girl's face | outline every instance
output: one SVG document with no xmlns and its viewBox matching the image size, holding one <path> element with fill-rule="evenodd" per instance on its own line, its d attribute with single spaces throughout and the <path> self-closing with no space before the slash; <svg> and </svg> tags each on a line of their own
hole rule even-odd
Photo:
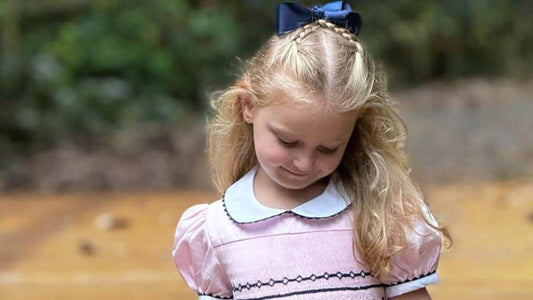
<svg viewBox="0 0 533 300">
<path fill-rule="evenodd" d="M 248 101 L 242 101 L 244 119 L 249 123 L 253 123 L 254 145 L 257 158 L 261 168 L 274 182 L 287 189 L 301 189 L 306 188 L 320 179 L 331 174 L 338 166 L 342 158 L 356 121 L 356 115 L 353 111 L 337 114 L 325 111 L 315 104 L 302 103 L 287 101 L 282 103 L 259 108 L 255 107 Z"/>
</svg>

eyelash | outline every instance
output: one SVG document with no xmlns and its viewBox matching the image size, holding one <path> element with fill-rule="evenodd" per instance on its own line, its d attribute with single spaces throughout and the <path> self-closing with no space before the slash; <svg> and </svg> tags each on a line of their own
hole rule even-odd
<svg viewBox="0 0 533 300">
<path fill-rule="evenodd" d="M 285 141 L 278 137 L 279 142 L 284 146 L 290 148 L 296 146 L 298 142 L 289 142 Z M 320 150 L 322 153 L 327 154 L 332 154 L 336 152 L 337 150 L 337 148 L 334 149 L 322 148 L 324 150 Z"/>
</svg>

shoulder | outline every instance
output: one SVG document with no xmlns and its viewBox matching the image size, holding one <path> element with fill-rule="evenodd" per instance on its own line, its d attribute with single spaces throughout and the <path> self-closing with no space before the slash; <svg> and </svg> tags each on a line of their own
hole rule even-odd
<svg viewBox="0 0 533 300">
<path fill-rule="evenodd" d="M 187 284 L 201 296 L 204 298 L 214 296 L 225 299 L 231 297 L 231 287 L 224 268 L 219 259 L 212 241 L 210 232 L 210 228 L 217 225 L 211 223 L 216 222 L 213 216 L 217 214 L 217 202 L 209 204 L 197 204 L 185 210 L 180 219 L 177 225 L 172 253 L 176 267 Z"/>
<path fill-rule="evenodd" d="M 181 229 L 185 230 L 186 229 L 190 230 L 192 226 L 193 227 L 202 227 L 202 230 L 211 223 L 217 220 L 217 209 L 221 208 L 220 199 L 212 203 L 207 203 L 197 204 L 190 207 L 185 210 L 182 214 L 178 222 L 177 231 Z"/>
<path fill-rule="evenodd" d="M 193 205 L 184 211 L 178 223 L 175 236 L 176 238 L 186 232 L 197 235 L 202 235 L 214 247 L 215 247 L 224 242 L 224 237 L 228 235 L 232 230 L 233 224 L 227 214 L 221 198 L 209 204 L 208 203 Z"/>
</svg>

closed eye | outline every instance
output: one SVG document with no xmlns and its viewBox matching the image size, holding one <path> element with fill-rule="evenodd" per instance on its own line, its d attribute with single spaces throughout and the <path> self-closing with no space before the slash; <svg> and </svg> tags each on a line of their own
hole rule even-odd
<svg viewBox="0 0 533 300">
<path fill-rule="evenodd" d="M 326 148 L 322 148 L 319 150 L 325 154 L 332 154 L 336 152 L 337 150 L 337 148 L 333 149 Z"/>
<path fill-rule="evenodd" d="M 298 143 L 295 141 L 288 141 L 284 140 L 279 137 L 278 138 L 279 142 L 283 144 L 283 145 L 290 146 L 294 146 Z"/>
<path fill-rule="evenodd" d="M 296 141 L 290 141 L 284 140 L 278 137 L 278 141 L 283 145 L 286 147 L 293 147 L 297 146 L 298 142 Z M 329 148 L 320 147 L 319 150 L 321 152 L 325 154 L 334 154 L 337 150 L 338 148 L 331 149 Z"/>
</svg>

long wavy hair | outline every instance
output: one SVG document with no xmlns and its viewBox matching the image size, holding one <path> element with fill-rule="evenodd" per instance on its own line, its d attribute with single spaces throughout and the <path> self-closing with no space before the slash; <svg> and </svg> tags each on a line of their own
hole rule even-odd
<svg viewBox="0 0 533 300">
<path fill-rule="evenodd" d="M 354 232 L 354 252 L 359 249 L 365 262 L 376 276 L 389 273 L 391 269 L 390 259 L 391 255 L 407 246 L 407 235 L 413 228 L 413 217 L 419 216 L 431 227 L 441 232 L 451 243 L 451 238 L 446 228 L 435 222 L 419 188 L 411 179 L 406 150 L 407 128 L 397 112 L 397 105 L 389 98 L 386 88 L 385 76 L 379 71 L 356 36 L 347 30 L 324 20 L 318 20 L 283 36 L 272 36 L 246 64 L 244 72 L 234 85 L 216 95 L 211 102 L 216 114 L 208 122 L 208 139 L 207 146 L 211 176 L 218 191 L 222 193 L 257 164 L 254 147 L 252 126 L 244 121 L 240 98 L 247 96 L 254 105 L 261 107 L 273 104 L 278 95 L 288 96 L 293 101 L 305 101 L 318 95 L 325 100 L 328 108 L 337 112 L 355 111 L 358 117 L 351 137 L 340 164 L 331 176 L 336 178 L 342 189 L 353 199 Z"/>
</svg>

